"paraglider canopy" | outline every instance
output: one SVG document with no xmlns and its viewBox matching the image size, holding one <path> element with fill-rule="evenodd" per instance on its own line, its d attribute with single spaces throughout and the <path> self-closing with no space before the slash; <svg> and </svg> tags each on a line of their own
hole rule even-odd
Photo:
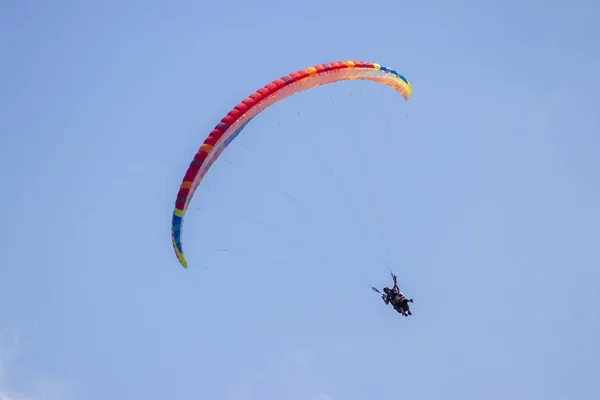
<svg viewBox="0 0 600 400">
<path fill-rule="evenodd" d="M 409 82 L 395 70 L 375 63 L 356 61 L 345 61 L 318 65 L 301 70 L 279 78 L 254 92 L 231 110 L 213 129 L 200 147 L 192 160 L 180 186 L 175 203 L 171 228 L 173 248 L 178 259 L 183 267 L 187 268 L 188 264 L 184 256 L 181 239 L 183 218 L 194 193 L 208 170 L 222 152 L 249 122 L 253 118 L 264 109 L 277 102 L 296 93 L 312 88 L 339 81 L 350 80 L 368 80 L 389 86 L 408 100 L 412 94 L 412 88 Z"/>
</svg>

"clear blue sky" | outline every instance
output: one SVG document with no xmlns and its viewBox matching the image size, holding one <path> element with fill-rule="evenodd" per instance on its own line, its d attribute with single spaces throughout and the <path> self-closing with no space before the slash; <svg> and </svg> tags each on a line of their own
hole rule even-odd
<svg viewBox="0 0 600 400">
<path fill-rule="evenodd" d="M 598 367 L 600 327 L 600 100 L 600 8 L 595 1 L 473 1 L 389 2 L 327 1 L 323 3 L 272 1 L 58 1 L 4 1 L 0 6 L 1 256 L 0 269 L 0 398 L 41 400 L 172 399 L 282 400 L 457 399 L 587 400 L 600 398 Z M 177 188 L 196 150 L 218 120 L 245 96 L 276 78 L 310 65 L 346 59 L 371 60 L 397 69 L 413 83 L 414 95 L 408 103 L 388 88 L 368 82 L 347 82 L 311 90 L 283 101 L 254 119 L 211 169 L 188 211 L 183 238 L 190 269 L 181 269 L 170 245 L 170 221 Z M 401 318 L 368 288 L 390 284 L 388 265 L 398 274 L 402 290 L 414 299 L 412 318 Z"/>
</svg>

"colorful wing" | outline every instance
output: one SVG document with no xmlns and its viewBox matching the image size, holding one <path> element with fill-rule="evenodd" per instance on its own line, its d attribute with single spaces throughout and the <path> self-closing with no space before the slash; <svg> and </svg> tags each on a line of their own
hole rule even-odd
<svg viewBox="0 0 600 400">
<path fill-rule="evenodd" d="M 409 82 L 396 71 L 378 64 L 355 61 L 345 61 L 319 65 L 295 72 L 274 81 L 253 93 L 232 109 L 215 127 L 200 147 L 189 167 L 184 177 L 177 196 L 172 221 L 172 239 L 174 250 L 182 266 L 187 268 L 187 262 L 183 253 L 181 238 L 183 217 L 195 191 L 210 167 L 229 144 L 252 119 L 264 109 L 277 102 L 296 93 L 319 86 L 343 80 L 370 80 L 390 87 L 399 93 L 408 101 L 412 93 L 412 88 Z"/>
</svg>

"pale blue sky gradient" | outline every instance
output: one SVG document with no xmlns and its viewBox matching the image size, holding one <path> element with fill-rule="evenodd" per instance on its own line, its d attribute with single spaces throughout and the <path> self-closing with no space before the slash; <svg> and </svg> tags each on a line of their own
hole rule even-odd
<svg viewBox="0 0 600 400">
<path fill-rule="evenodd" d="M 600 348 L 600 111 L 600 7 L 596 1 L 323 2 L 255 1 L 4 1 L 0 6 L 1 256 L 0 269 L 0 399 L 64 400 L 153 399 L 303 400 L 438 399 L 584 400 L 600 398 L 599 366 Z M 408 102 L 388 88 L 368 82 L 346 82 L 307 91 L 277 104 L 254 119 L 212 167 L 191 205 L 184 226 L 183 243 L 191 268 L 181 269 L 170 245 L 170 221 L 177 189 L 196 150 L 219 119 L 248 94 L 278 77 L 315 64 L 348 59 L 371 61 L 395 68 L 412 82 L 415 94 Z M 390 284 L 388 266 L 397 273 L 402 290 L 414 299 L 412 318 L 401 318 L 368 288 Z"/>
</svg>

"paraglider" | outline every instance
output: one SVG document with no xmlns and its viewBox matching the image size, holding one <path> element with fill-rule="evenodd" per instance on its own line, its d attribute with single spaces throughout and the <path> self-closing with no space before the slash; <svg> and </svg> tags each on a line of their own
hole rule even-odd
<svg viewBox="0 0 600 400">
<path fill-rule="evenodd" d="M 262 111 L 280 100 L 302 91 L 335 82 L 347 80 L 368 80 L 388 86 L 408 100 L 412 94 L 411 84 L 395 70 L 375 63 L 356 61 L 344 61 L 318 65 L 297 71 L 276 80 L 257 90 L 233 108 L 213 129 L 198 150 L 185 173 L 176 198 L 172 219 L 171 231 L 173 248 L 179 261 L 184 268 L 188 267 L 182 247 L 182 225 L 184 216 L 188 206 L 196 190 L 209 169 L 219 156 L 253 118 Z"/>
<path fill-rule="evenodd" d="M 381 297 L 386 305 L 390 303 L 396 311 L 404 316 L 412 315 L 409 304 L 407 303 L 413 303 L 413 299 L 406 298 L 406 297 L 399 289 L 397 283 L 397 279 L 396 275 L 392 273 L 393 280 L 394 284 L 392 288 L 386 287 L 383 289 L 383 293 Z M 378 293 L 382 293 L 374 287 L 371 288 Z"/>
</svg>

